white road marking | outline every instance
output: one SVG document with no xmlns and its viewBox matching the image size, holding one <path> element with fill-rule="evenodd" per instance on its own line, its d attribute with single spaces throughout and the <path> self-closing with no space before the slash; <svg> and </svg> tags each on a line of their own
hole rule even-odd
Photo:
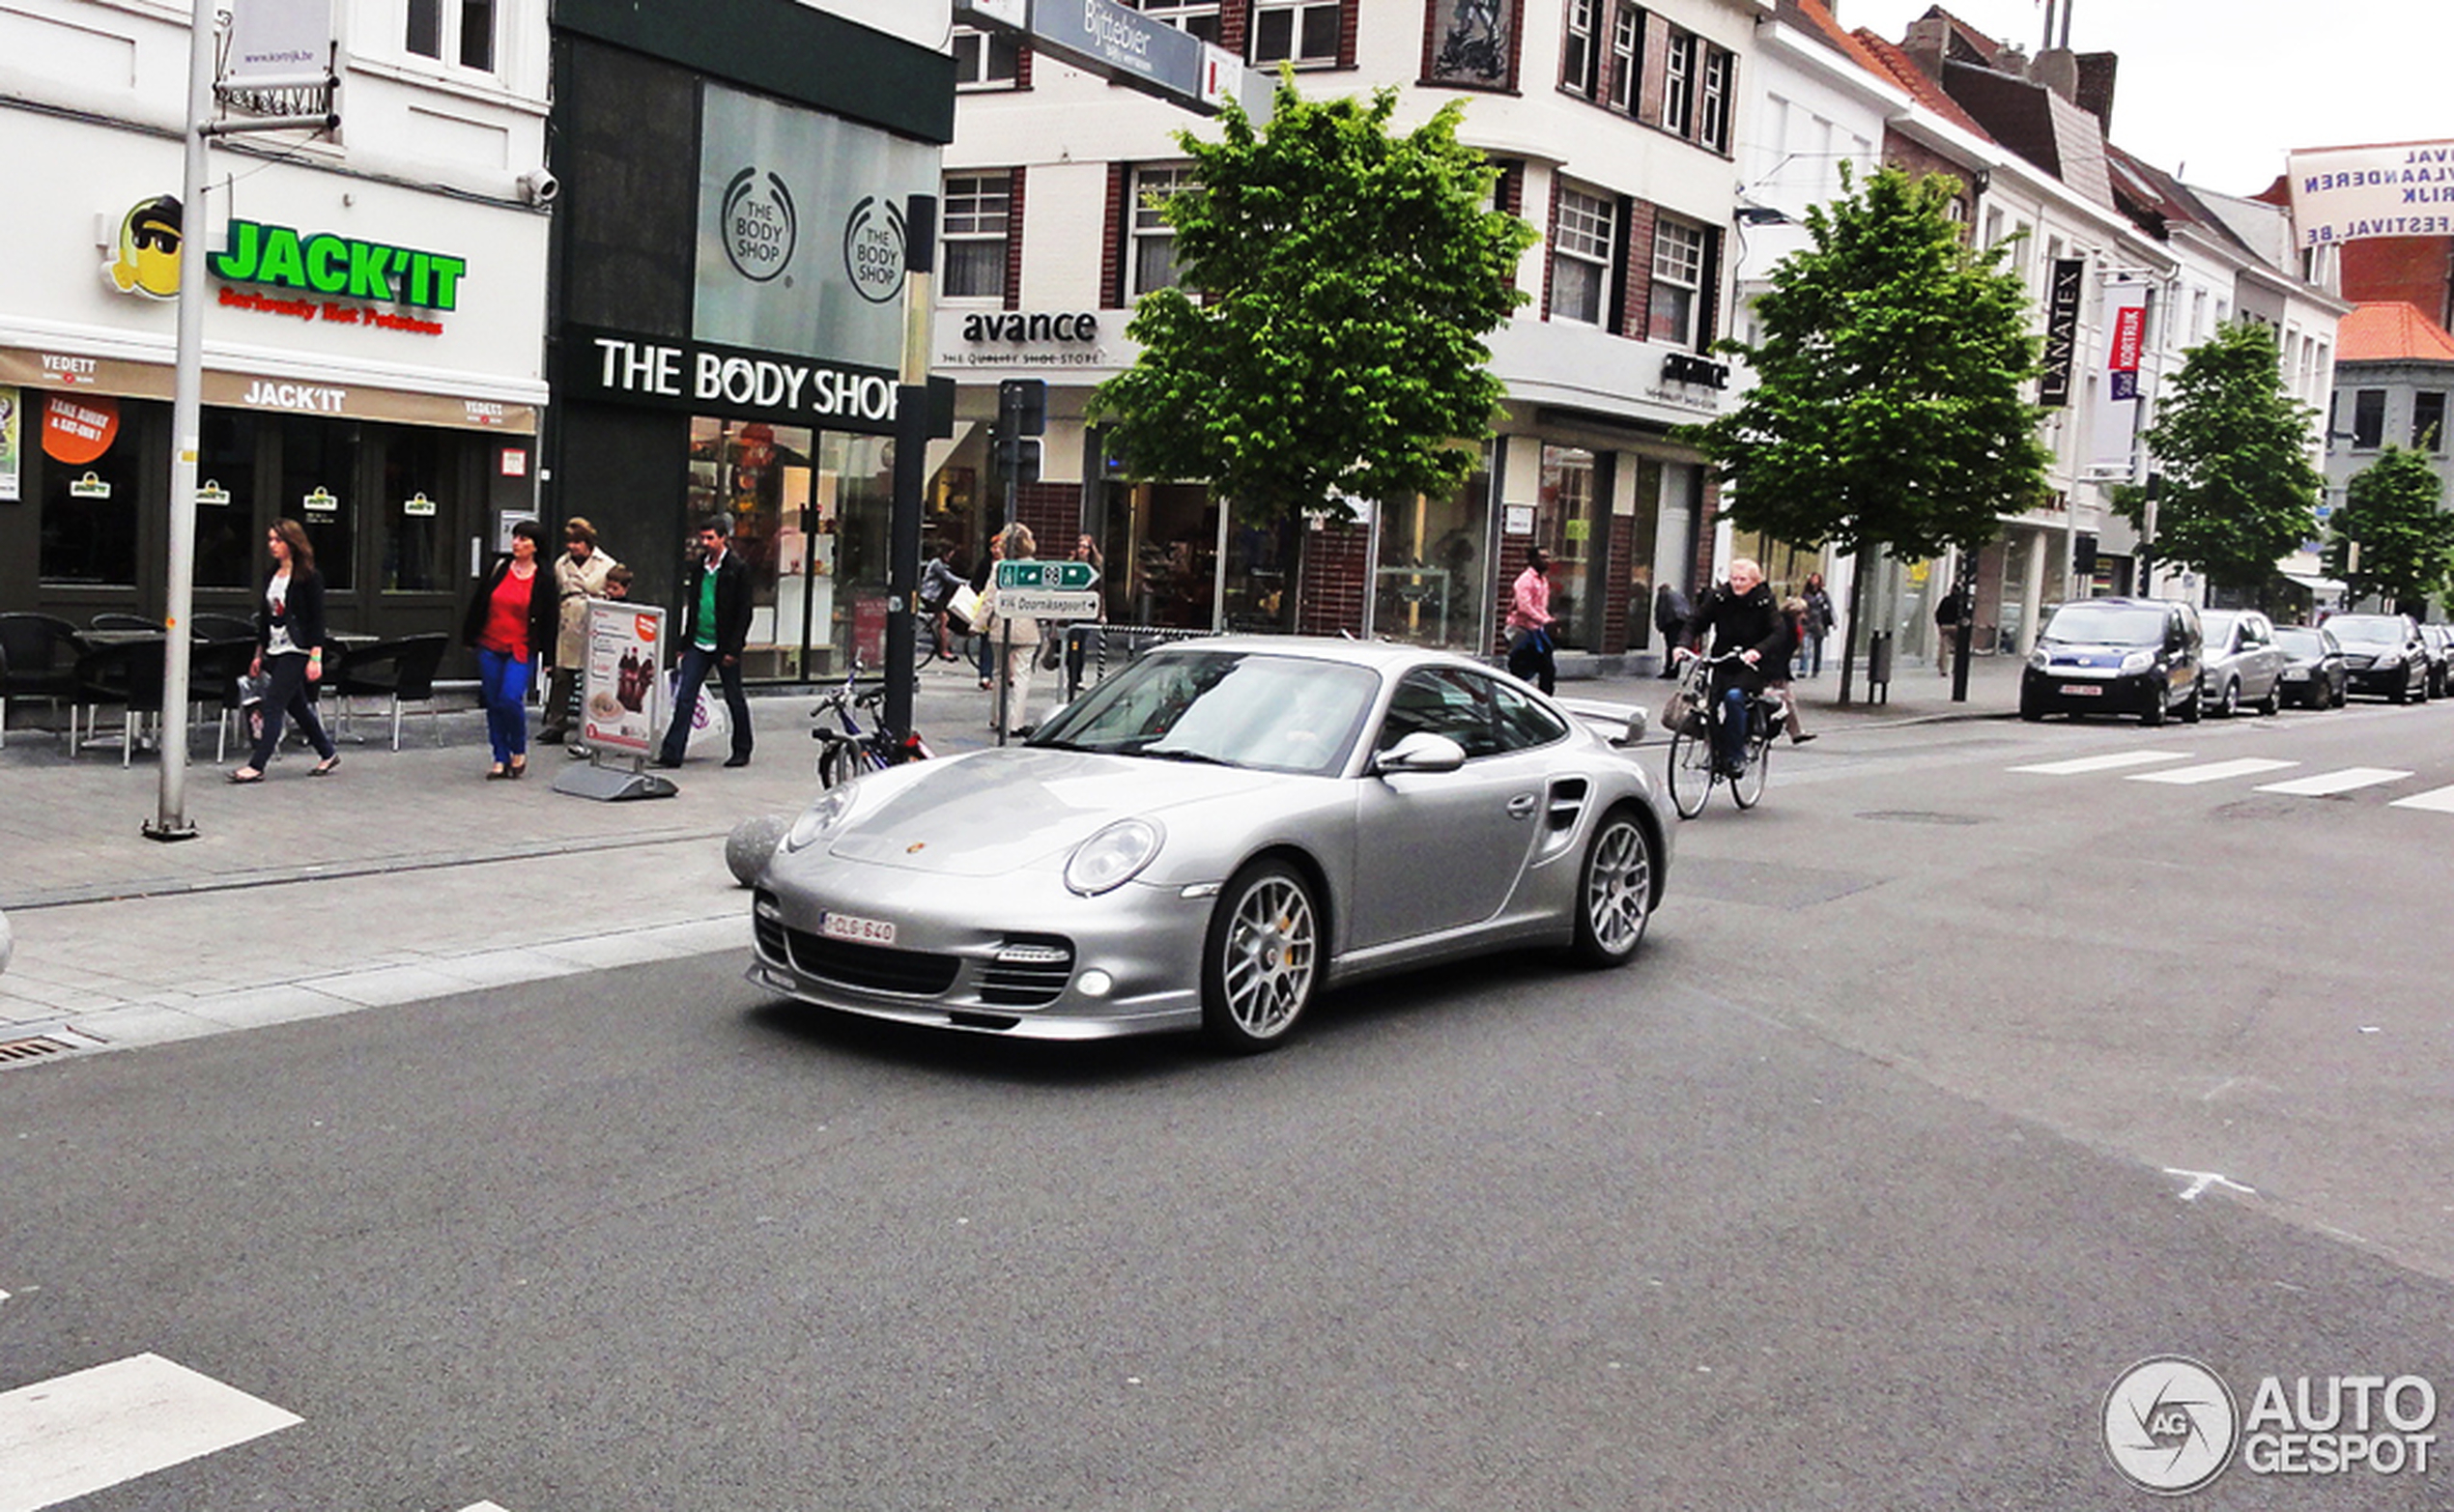
<svg viewBox="0 0 2454 1512">
<path fill-rule="evenodd" d="M 2126 780 L 2179 785 L 2193 785 L 2226 780 L 2299 765 L 2297 761 L 2264 758 L 2244 757 L 2180 769 L 2132 775 Z"/>
<path fill-rule="evenodd" d="M 2065 775 L 2080 775 L 2133 766 L 2186 758 L 2185 753 L 2154 751 L 2130 751 L 2010 768 L 2014 772 L 2060 776 Z"/>
<path fill-rule="evenodd" d="M 144 1354 L 0 1393 L 0 1512 L 35 1512 L 300 1423 L 299 1416 L 156 1355 Z"/>
<path fill-rule="evenodd" d="M 2212 1186 L 2220 1186 L 2229 1190 L 2250 1195 L 2256 1195 L 2256 1188 L 2231 1181 L 2219 1173 L 2191 1171 L 2174 1168 L 2164 1168 L 2164 1174 L 2189 1179 L 2189 1184 L 2179 1194 L 2180 1200 L 2192 1203 Z"/>
<path fill-rule="evenodd" d="M 2409 771 L 2365 767 L 2352 767 L 2329 773 L 2319 774 L 2258 786 L 2256 790 L 2296 795 L 2325 796 L 2400 780 L 2413 775 Z"/>
<path fill-rule="evenodd" d="M 2395 800 L 2389 806 L 2440 812 L 2454 813 L 2454 787 L 2443 787 Z"/>
</svg>

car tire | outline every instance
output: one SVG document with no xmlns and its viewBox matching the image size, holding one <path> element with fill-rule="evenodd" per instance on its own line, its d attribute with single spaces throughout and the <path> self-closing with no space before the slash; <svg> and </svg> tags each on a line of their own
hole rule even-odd
<svg viewBox="0 0 2454 1512">
<path fill-rule="evenodd" d="M 2161 727 L 2165 722 L 2170 708 L 2170 687 L 2158 686 L 2154 693 L 2149 703 L 2141 714 L 2141 725 L 2146 727 Z M 2187 707 L 2196 708 L 2196 698 L 2194 693 Z"/>
<path fill-rule="evenodd" d="M 2183 723 L 2194 725 L 2199 723 L 2204 713 L 2203 699 L 2198 696 L 2198 688 L 2194 685 L 2190 696 L 2173 708 Z"/>
<path fill-rule="evenodd" d="M 2281 711 L 2282 703 L 2280 680 L 2269 684 L 2268 691 L 2256 707 L 2257 713 L 2263 717 L 2273 717 Z"/>
<path fill-rule="evenodd" d="M 2408 705 L 2411 700 L 2411 692 L 2408 676 L 2396 685 L 2389 695 L 2389 701 L 2396 705 Z"/>
<path fill-rule="evenodd" d="M 2332 707 L 2339 709 L 2345 707 L 2348 703 L 2350 693 L 2348 679 L 2335 688 L 2332 699 Z"/>
<path fill-rule="evenodd" d="M 2040 701 L 2024 689 L 2019 699 L 2018 718 L 2024 722 L 2034 723 L 2040 722 L 2044 717 L 2044 711 Z"/>
<path fill-rule="evenodd" d="M 1573 956 L 1582 964 L 1598 969 L 1623 966 L 1636 956 L 1648 925 L 1659 863 L 1657 842 L 1631 808 L 1620 807 L 1605 814 L 1588 844 L 1580 871 L 1575 907 Z"/>
<path fill-rule="evenodd" d="M 2240 711 L 2240 684 L 2237 679 L 2227 679 L 2212 710 L 2217 717 L 2228 719 L 2236 717 Z"/>
<path fill-rule="evenodd" d="M 1222 890 L 1205 938 L 1202 968 L 1203 1029 L 1213 1044 L 1235 1053 L 1253 1053 L 1278 1047 L 1293 1034 L 1317 994 L 1323 970 L 1320 917 L 1310 885 L 1294 868 L 1281 861 L 1264 860 L 1243 868 Z"/>
</svg>

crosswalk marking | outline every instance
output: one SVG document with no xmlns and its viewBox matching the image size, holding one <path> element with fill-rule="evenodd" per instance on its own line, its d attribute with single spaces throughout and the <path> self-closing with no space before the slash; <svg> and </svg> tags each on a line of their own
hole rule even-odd
<svg viewBox="0 0 2454 1512">
<path fill-rule="evenodd" d="M 2182 785 L 2193 785 L 2232 779 L 2299 765 L 2297 761 L 2266 758 L 2244 757 L 2185 768 L 2132 775 L 2126 780 Z"/>
<path fill-rule="evenodd" d="M 2296 795 L 2326 796 L 2400 780 L 2414 775 L 2409 771 L 2369 767 L 2351 767 L 2332 772 L 2318 774 L 2259 785 L 2258 791 Z"/>
<path fill-rule="evenodd" d="M 295 1414 L 156 1355 L 147 1353 L 0 1393 L 0 1512 L 35 1512 L 229 1447 L 303 1421 Z"/>
<path fill-rule="evenodd" d="M 2184 753 L 2154 751 L 2130 751 L 2037 764 L 2017 766 L 2009 769 L 2014 772 L 2046 775 L 2081 775 L 2133 766 L 2187 758 Z"/>
<path fill-rule="evenodd" d="M 2454 813 L 2454 787 L 2442 787 L 2395 800 L 2388 806 L 2438 812 Z"/>
</svg>

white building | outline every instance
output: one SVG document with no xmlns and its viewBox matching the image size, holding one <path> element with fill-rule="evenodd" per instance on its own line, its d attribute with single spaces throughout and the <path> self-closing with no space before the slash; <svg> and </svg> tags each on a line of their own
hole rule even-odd
<svg viewBox="0 0 2454 1512">
<path fill-rule="evenodd" d="M 474 554 L 532 499 L 531 442 L 541 406 L 547 222 L 541 207 L 548 69 L 544 0 L 341 0 L 333 14 L 336 130 L 299 128 L 216 139 L 202 211 L 179 207 L 190 47 L 187 7 L 147 0 L 26 0 L 0 11 L 0 115 L 11 149 L 0 162 L 0 395 L 18 424 L 0 445 L 0 609 L 46 611 L 82 626 L 97 610 L 160 613 L 164 599 L 177 248 L 213 258 L 204 321 L 204 423 L 196 565 L 198 610 L 250 613 L 272 520 L 300 517 L 317 544 L 336 624 L 375 634 L 449 628 Z"/>
</svg>

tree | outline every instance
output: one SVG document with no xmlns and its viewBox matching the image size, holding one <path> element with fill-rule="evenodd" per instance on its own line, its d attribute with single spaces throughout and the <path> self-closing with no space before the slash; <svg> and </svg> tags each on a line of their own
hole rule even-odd
<svg viewBox="0 0 2454 1512">
<path fill-rule="evenodd" d="M 2161 558 L 2200 570 L 2214 586 L 2244 590 L 2263 589 L 2275 573 L 2276 562 L 2314 535 L 2323 479 L 2309 461 L 2315 412 L 2285 392 L 2275 341 L 2266 327 L 2235 321 L 2190 351 L 2143 437 L 2164 478 L 2150 539 L 2144 497 L 2124 493 L 2114 502 Z"/>
<path fill-rule="evenodd" d="M 2454 517 L 2440 509 L 2442 482 L 2423 452 L 2388 444 L 2378 461 L 2349 480 L 2346 504 L 2333 515 L 2325 555 L 2326 571 L 2348 583 L 2354 600 L 2375 593 L 2392 596 L 2398 609 L 2424 613 L 2428 597 L 2445 592 L 2454 578 Z M 2349 544 L 2358 542 L 2357 566 L 2352 565 Z"/>
<path fill-rule="evenodd" d="M 1396 91 L 1326 101 L 1304 100 L 1283 71 L 1269 123 L 1260 130 L 1231 102 L 1214 144 L 1181 131 L 1176 139 L 1192 160 L 1192 186 L 1164 202 L 1182 285 L 1145 295 L 1127 331 L 1142 348 L 1136 365 L 1104 383 L 1092 398 L 1092 416 L 1112 421 L 1116 449 L 1135 478 L 1205 478 L 1243 521 L 1302 539 L 1298 524 L 1308 509 L 1348 517 L 1342 495 L 1389 500 L 1456 490 L 1470 472 L 1503 392 L 1481 339 L 1527 298 L 1516 286 L 1517 264 L 1536 235 L 1520 217 L 1488 209 L 1496 173 L 1480 153 L 1456 139 L 1464 106 L 1453 100 L 1409 135 L 1390 135 Z M 1297 594 L 1287 594 L 1282 613 L 1294 624 Z"/>
<path fill-rule="evenodd" d="M 2038 370 L 2040 344 L 2028 329 L 2028 296 L 2020 280 L 2003 268 L 2008 244 L 1972 249 L 1946 210 L 1959 185 L 1943 174 L 1919 178 L 1886 167 L 1860 185 L 1844 167 L 1842 197 L 1806 212 L 1811 243 L 1778 264 L 1755 308 L 1761 343 L 1720 342 L 1748 364 L 1755 380 L 1735 407 L 1687 434 L 1703 447 L 1729 493 L 1725 512 L 1739 528 L 1810 548 L 1829 542 L 1861 558 L 1881 548 L 1906 559 L 1936 556 L 1953 545 L 1974 550 L 1995 536 L 2002 512 L 2024 509 L 2041 494 L 2048 455 L 2036 437 L 2040 413 L 2022 390 Z M 1854 574 L 1840 699 L 1847 700 L 1867 573 Z"/>
</svg>

